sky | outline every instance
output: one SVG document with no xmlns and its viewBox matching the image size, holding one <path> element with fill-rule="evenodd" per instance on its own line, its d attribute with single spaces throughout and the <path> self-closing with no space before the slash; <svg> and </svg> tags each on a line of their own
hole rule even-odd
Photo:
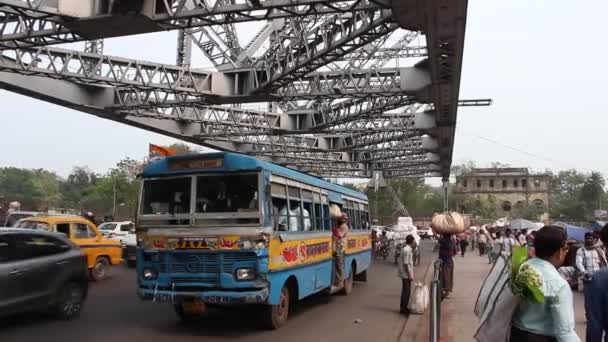
<svg viewBox="0 0 608 342">
<path fill-rule="evenodd" d="M 608 158 L 604 158 L 604 132 L 608 126 L 608 117 L 604 104 L 607 75 L 604 59 L 608 54 L 608 45 L 604 41 L 608 26 L 605 16 L 608 11 L 608 1 L 584 0 L 577 3 L 545 0 L 525 1 L 469 0 L 460 99 L 493 98 L 492 107 L 469 107 L 459 108 L 453 163 L 473 161 L 479 166 L 487 166 L 494 161 L 535 170 L 576 168 L 585 171 L 596 170 L 608 175 Z M 0 146 L 4 147 L 0 156 L 0 167 L 46 168 L 66 177 L 75 165 L 85 165 L 98 172 L 105 172 L 124 157 L 140 159 L 146 155 L 148 143 L 171 144 L 177 140 L 5 91 L 0 90 L 2 109 L 0 116 Z M 110 39 L 105 42 L 105 54 L 173 64 L 175 59 L 175 31 Z M 248 29 L 239 31 L 239 38 L 246 42 L 261 24 L 248 24 Z M 209 67 L 195 47 L 192 64 L 196 67 Z"/>
</svg>

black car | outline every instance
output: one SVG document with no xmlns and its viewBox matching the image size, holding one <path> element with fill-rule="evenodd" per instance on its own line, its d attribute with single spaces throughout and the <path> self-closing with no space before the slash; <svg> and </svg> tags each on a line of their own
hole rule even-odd
<svg viewBox="0 0 608 342">
<path fill-rule="evenodd" d="M 47 232 L 42 230 L 20 229 L 9 228 L 0 230 L 0 316 L 32 311 L 45 311 L 49 310 L 60 318 L 67 319 L 77 316 L 80 312 L 88 291 L 88 271 L 85 254 L 63 234 Z"/>
</svg>

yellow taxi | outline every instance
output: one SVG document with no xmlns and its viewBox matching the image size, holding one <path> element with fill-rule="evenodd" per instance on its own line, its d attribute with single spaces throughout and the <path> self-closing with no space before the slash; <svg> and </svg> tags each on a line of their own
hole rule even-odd
<svg viewBox="0 0 608 342">
<path fill-rule="evenodd" d="M 91 277 L 94 281 L 99 281 L 107 277 L 110 270 L 110 266 L 119 264 L 123 261 L 122 256 L 122 248 L 120 242 L 110 239 L 104 238 L 95 225 L 85 218 L 78 216 L 64 216 L 39 216 L 26 218 L 19 221 L 14 227 L 21 228 L 42 229 L 66 234 L 70 240 L 80 247 L 87 257 L 87 262 Z"/>
</svg>

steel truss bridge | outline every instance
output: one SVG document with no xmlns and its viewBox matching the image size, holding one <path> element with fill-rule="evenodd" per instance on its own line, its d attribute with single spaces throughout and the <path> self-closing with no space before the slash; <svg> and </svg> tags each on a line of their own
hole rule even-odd
<svg viewBox="0 0 608 342">
<path fill-rule="evenodd" d="M 118 122 L 156 132 L 215 149 L 242 152 L 325 177 L 371 177 L 374 172 L 381 171 L 385 177 L 432 176 L 449 177 L 458 106 L 488 105 L 491 100 L 458 100 L 466 19 L 467 0 L 52 0 L 0 0 L 0 88 Z M 104 39 L 173 29 L 177 34 L 176 64 L 169 65 L 102 54 Z M 239 41 L 239 28 L 255 20 L 264 23 L 258 33 L 248 42 Z M 192 52 L 197 47 L 214 66 L 213 70 L 191 68 Z M 60 44 L 82 42 L 82 50 L 67 49 Z"/>
</svg>

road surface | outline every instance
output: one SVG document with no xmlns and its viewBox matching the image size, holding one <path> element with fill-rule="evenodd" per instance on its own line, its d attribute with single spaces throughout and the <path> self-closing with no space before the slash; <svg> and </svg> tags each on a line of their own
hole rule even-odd
<svg viewBox="0 0 608 342">
<path fill-rule="evenodd" d="M 50 341 L 75 342 L 169 341 L 174 342 L 199 341 L 211 342 L 220 341 L 258 342 L 279 341 L 345 341 L 354 342 L 358 341 L 397 342 L 407 320 L 398 313 L 399 307 L 400 283 L 396 273 L 396 266 L 390 261 L 375 261 L 369 272 L 367 283 L 356 282 L 353 293 L 349 296 L 336 295 L 332 296 L 317 295 L 298 303 L 285 327 L 275 331 L 264 330 L 261 326 L 253 308 L 225 309 L 212 309 L 196 323 L 186 325 L 180 322 L 169 305 L 140 301 L 135 293 L 135 272 L 123 266 L 115 267 L 111 278 L 99 283 L 91 283 L 90 292 L 81 316 L 72 321 L 59 321 L 41 314 L 27 314 L 0 320 L 0 342 Z M 428 244 L 422 246 L 422 264 L 416 267 L 417 278 L 422 278 L 431 259 L 431 248 Z"/>
</svg>

